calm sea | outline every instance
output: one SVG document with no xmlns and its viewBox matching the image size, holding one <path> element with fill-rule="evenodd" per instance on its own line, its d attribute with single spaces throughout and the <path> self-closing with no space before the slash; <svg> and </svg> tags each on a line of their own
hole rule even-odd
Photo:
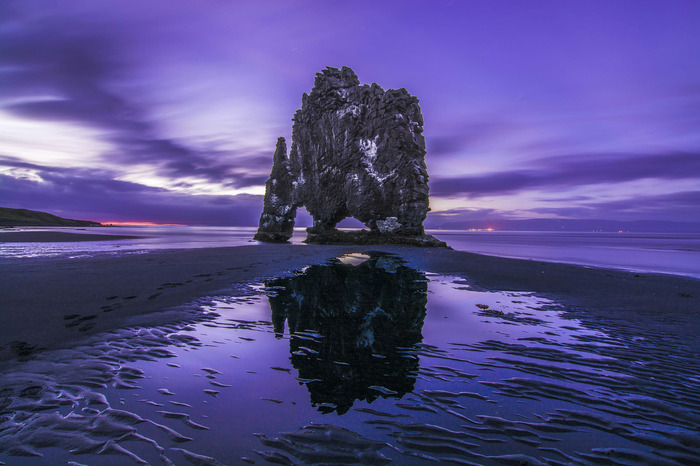
<svg viewBox="0 0 700 466">
<path fill-rule="evenodd" d="M 700 233 L 646 233 L 562 232 L 475 232 L 434 230 L 429 232 L 458 250 L 497 256 L 568 263 L 645 272 L 657 272 L 690 276 L 700 278 Z M 257 243 L 250 241 L 256 228 L 236 227 L 151 226 L 147 227 L 106 227 L 93 230 L 61 229 L 68 231 L 142 236 L 136 239 L 103 242 L 25 243 L 0 243 L 0 257 L 6 258 L 59 256 L 82 257 L 98 254 L 113 254 L 136 253 L 158 249 L 169 249 L 237 246 Z M 305 230 L 299 227 L 292 239 L 292 243 L 300 245 L 305 236 Z"/>
</svg>

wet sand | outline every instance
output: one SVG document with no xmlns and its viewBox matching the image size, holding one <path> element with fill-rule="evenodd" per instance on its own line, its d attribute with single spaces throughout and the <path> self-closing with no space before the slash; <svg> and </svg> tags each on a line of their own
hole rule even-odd
<svg viewBox="0 0 700 466">
<path fill-rule="evenodd" d="M 449 250 L 392 246 L 332 246 L 253 245 L 237 247 L 167 251 L 73 259 L 8 259 L 0 262 L 0 301 L 3 311 L 3 324 L 0 333 L 0 360 L 41 348 L 57 347 L 86 335 L 133 324 L 153 324 L 177 318 L 177 313 L 169 314 L 162 312 L 192 303 L 197 299 L 224 293 L 246 283 L 254 283 L 310 265 L 317 264 L 346 253 L 381 250 L 401 255 L 409 264 L 423 271 L 464 277 L 474 287 L 482 289 L 535 292 L 562 302 L 573 312 L 593 313 L 602 318 L 629 322 L 643 314 L 645 323 L 653 322 L 656 331 L 663 330 L 680 336 L 700 334 L 700 280 L 671 275 L 631 273 L 544 262 L 499 258 Z"/>
<path fill-rule="evenodd" d="M 166 463 L 176 458 L 199 464 L 237 464 L 257 459 L 284 464 L 342 462 L 431 464 L 440 460 L 471 464 L 544 463 L 693 464 L 698 455 L 698 336 L 700 280 L 660 275 L 645 275 L 557 264 L 497 258 L 453 251 L 405 247 L 253 245 L 238 247 L 165 251 L 66 259 L 0 259 L 0 305 L 5 310 L 0 328 L 0 409 L 6 416 L 0 430 L 0 463 L 55 464 L 72 462 L 81 454 L 81 464 Z M 352 252 L 367 252 L 341 260 L 354 266 L 306 267 Z M 399 255 L 408 262 L 370 252 L 379 249 Z"/>
</svg>

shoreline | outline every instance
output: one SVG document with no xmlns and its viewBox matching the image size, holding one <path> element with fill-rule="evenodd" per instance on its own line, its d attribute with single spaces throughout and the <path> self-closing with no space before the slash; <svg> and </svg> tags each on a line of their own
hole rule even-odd
<svg viewBox="0 0 700 466">
<path fill-rule="evenodd" d="M 383 251 L 399 255 L 411 266 L 422 271 L 464 278 L 474 289 L 531 292 L 554 300 L 564 306 L 567 312 L 614 321 L 632 321 L 641 314 L 654 322 L 655 328 L 687 336 L 700 334 L 700 279 L 664 274 L 646 274 L 557 263 L 495 257 L 459 251 L 401 246 L 340 246 L 276 245 L 266 244 L 218 248 L 164 250 L 135 254 L 68 259 L 58 258 L 9 259 L 1 264 L 3 280 L 0 285 L 0 296 L 5 308 L 3 328 L 0 332 L 0 360 L 15 355 L 20 351 L 59 346 L 80 337 L 128 325 L 157 323 L 163 319 L 163 312 L 185 307 L 193 308 L 197 299 L 224 294 L 248 283 L 255 283 L 352 252 Z M 683 326 L 676 325 L 679 318 L 687 322 Z"/>
<path fill-rule="evenodd" d="M 700 235 L 681 239 L 690 242 L 677 244 L 675 248 L 662 248 L 653 240 L 641 247 L 625 244 L 610 257 L 605 256 L 610 244 L 584 241 L 582 250 L 575 244 L 560 244 L 555 241 L 554 245 L 526 240 L 528 232 L 504 232 L 517 234 L 515 243 L 508 243 L 472 241 L 471 232 L 463 232 L 455 237 L 447 236 L 441 238 L 450 242 L 447 246 L 460 251 L 495 257 L 575 265 L 584 267 L 601 268 L 644 274 L 667 274 L 700 279 L 700 268 L 694 264 L 700 262 Z M 233 228 L 228 235 L 204 230 L 204 236 L 210 244 L 193 245 L 192 231 L 142 230 L 138 227 L 124 228 L 103 227 L 101 231 L 89 231 L 85 228 L 63 227 L 50 228 L 42 227 L 32 227 L 4 230 L 0 228 L 0 259 L 4 259 L 3 246 L 9 250 L 8 256 L 16 258 L 42 256 L 42 249 L 50 249 L 50 256 L 61 256 L 63 251 L 67 256 L 71 251 L 61 249 L 67 243 L 86 244 L 85 250 L 76 252 L 89 255 L 96 253 L 109 252 L 111 247 L 140 252 L 154 250 L 230 247 L 249 245 L 255 228 Z M 308 244 L 304 237 L 305 229 L 297 228 L 290 244 Z M 110 245 L 108 240 L 125 240 L 117 246 Z M 690 254 L 686 259 L 679 260 L 676 253 Z M 173 239 L 174 243 L 162 243 L 165 236 Z M 351 243 L 332 242 L 323 244 L 346 245 Z M 93 248 L 88 245 L 94 241 L 97 246 Z M 372 246 L 364 243 L 355 245 Z M 553 232 L 567 234 L 573 232 Z M 22 253 L 24 247 L 28 254 Z"/>
<path fill-rule="evenodd" d="M 9 230 L 0 232 L 0 244 L 5 243 L 36 243 L 71 242 L 105 241 L 143 238 L 140 236 L 91 233 L 79 233 L 59 231 L 19 231 Z M 65 227 L 68 228 L 76 228 L 74 227 Z"/>
</svg>

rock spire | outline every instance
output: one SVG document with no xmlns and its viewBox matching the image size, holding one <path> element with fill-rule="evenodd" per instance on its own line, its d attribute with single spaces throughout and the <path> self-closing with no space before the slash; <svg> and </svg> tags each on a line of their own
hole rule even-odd
<svg viewBox="0 0 700 466">
<path fill-rule="evenodd" d="M 301 108 L 294 114 L 291 147 L 288 153 L 285 139 L 279 137 L 273 159 L 272 172 L 267 182 L 263 210 L 255 239 L 270 242 L 285 242 L 291 237 L 297 207 L 304 206 L 313 218 L 313 227 L 308 229 L 307 243 L 351 243 L 370 244 L 393 243 L 446 247 L 445 243 L 424 234 L 423 222 L 429 209 L 428 175 L 425 160 L 425 140 L 422 134 L 423 120 L 418 99 L 403 89 L 385 91 L 375 83 L 362 85 L 353 70 L 347 67 L 340 69 L 329 67 L 316 74 L 314 86 L 310 93 L 303 95 Z M 345 217 L 355 217 L 370 229 L 359 232 L 341 232 L 334 227 Z"/>
</svg>

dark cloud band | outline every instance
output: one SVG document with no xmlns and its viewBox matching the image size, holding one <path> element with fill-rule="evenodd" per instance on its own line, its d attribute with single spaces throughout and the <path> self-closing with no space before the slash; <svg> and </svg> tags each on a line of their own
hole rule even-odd
<svg viewBox="0 0 700 466">
<path fill-rule="evenodd" d="M 700 183 L 700 153 L 666 153 L 645 155 L 615 154 L 573 155 L 538 159 L 530 162 L 528 168 L 517 168 L 502 172 L 451 178 L 438 178 L 431 181 L 431 194 L 446 197 L 459 195 L 474 198 L 488 196 L 511 194 L 531 190 L 547 190 L 588 185 L 620 183 L 644 179 L 672 180 L 697 179 Z"/>
</svg>

